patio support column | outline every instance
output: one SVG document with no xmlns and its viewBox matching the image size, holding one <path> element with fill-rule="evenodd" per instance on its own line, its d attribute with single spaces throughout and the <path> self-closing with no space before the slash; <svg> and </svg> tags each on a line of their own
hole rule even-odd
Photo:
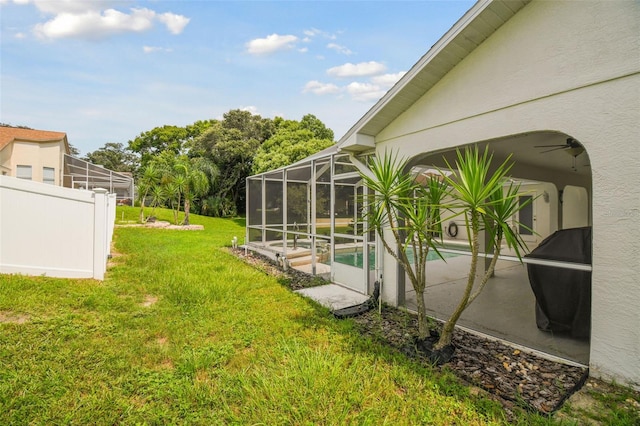
<svg viewBox="0 0 640 426">
<path fill-rule="evenodd" d="M 287 213 L 288 209 L 287 194 L 287 171 L 285 168 L 282 172 L 283 197 L 283 201 L 282 218 L 283 240 L 283 255 L 286 259 L 287 253 L 287 233 L 288 229 L 287 222 Z"/>
<path fill-rule="evenodd" d="M 310 200 L 309 198 L 310 205 L 308 209 L 309 218 L 308 222 L 311 226 L 310 230 L 311 238 L 311 253 L 312 275 L 316 276 L 316 264 L 317 260 L 316 255 L 316 164 L 315 160 L 311 160 L 310 189 Z"/>
<path fill-rule="evenodd" d="M 261 177 L 261 223 L 262 245 L 264 246 L 266 243 L 266 182 L 264 173 Z"/>
<path fill-rule="evenodd" d="M 370 292 L 370 284 L 371 286 L 370 277 L 369 252 L 369 239 L 368 224 L 366 218 L 366 210 L 368 195 L 368 187 L 363 184 L 362 187 L 362 201 L 359 207 L 362 212 L 362 221 L 363 251 L 363 272 L 365 276 L 366 290 L 368 295 Z M 356 209 L 355 214 L 356 219 L 355 222 L 357 225 L 358 213 Z M 357 189 L 356 191 L 356 199 L 357 201 Z M 358 206 L 356 201 L 356 208 Z"/>
<path fill-rule="evenodd" d="M 335 252 L 335 241 L 334 237 L 335 231 L 335 179 L 334 181 L 335 173 L 335 155 L 331 155 L 330 166 L 330 229 L 330 237 L 331 257 Z M 331 280 L 333 280 L 334 274 L 334 264 L 333 259 L 330 259 L 331 267 Z"/>
</svg>

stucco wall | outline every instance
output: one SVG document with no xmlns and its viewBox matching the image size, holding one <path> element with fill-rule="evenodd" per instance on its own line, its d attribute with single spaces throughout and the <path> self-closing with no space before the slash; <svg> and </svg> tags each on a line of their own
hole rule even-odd
<svg viewBox="0 0 640 426">
<path fill-rule="evenodd" d="M 593 252 L 591 366 L 592 374 L 640 386 L 640 284 L 640 184 L 640 145 L 637 140 L 640 130 L 640 5 L 636 2 L 533 2 L 523 9 L 456 67 L 407 111 L 376 136 L 376 149 L 380 152 L 392 146 L 408 157 L 425 152 L 534 131 L 559 131 L 575 137 L 585 146 L 591 163 L 592 179 Z"/>
<path fill-rule="evenodd" d="M 64 148 L 63 140 L 55 142 L 48 142 L 44 143 L 15 141 L 11 145 L 6 147 L 3 151 L 3 157 L 6 155 L 7 159 L 7 167 L 11 169 L 10 175 L 16 177 L 16 165 L 28 165 L 32 166 L 32 180 L 38 182 L 43 182 L 43 168 L 46 167 L 54 168 L 55 172 L 55 185 L 61 185 L 62 167 Z M 7 154 L 4 154 L 6 150 Z"/>
</svg>

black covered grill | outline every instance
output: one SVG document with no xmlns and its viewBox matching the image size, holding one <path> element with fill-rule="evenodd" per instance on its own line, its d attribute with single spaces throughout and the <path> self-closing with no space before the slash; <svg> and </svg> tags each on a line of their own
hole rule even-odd
<svg viewBox="0 0 640 426">
<path fill-rule="evenodd" d="M 538 265 L 528 264 L 527 267 L 530 284 L 536 298 L 536 323 L 538 328 L 545 331 L 562 332 L 569 333 L 572 337 L 581 338 L 588 338 L 590 334 L 591 300 L 591 271 L 585 271 Z M 543 240 L 539 246 L 525 257 L 588 264 L 592 264 L 592 248 L 591 227 L 561 229 Z"/>
</svg>

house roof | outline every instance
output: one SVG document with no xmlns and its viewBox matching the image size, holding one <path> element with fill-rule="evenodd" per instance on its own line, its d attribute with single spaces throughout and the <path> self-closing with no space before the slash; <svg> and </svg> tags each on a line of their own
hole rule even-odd
<svg viewBox="0 0 640 426">
<path fill-rule="evenodd" d="M 49 131 L 30 129 L 11 127 L 0 126 L 0 151 L 8 145 L 16 140 L 29 142 L 42 143 L 49 142 L 64 141 L 66 150 L 68 153 L 68 142 L 66 133 L 60 132 Z"/>
<path fill-rule="evenodd" d="M 444 76 L 521 9 L 532 0 L 499 1 L 495 0 L 480 0 L 464 14 L 395 85 L 337 142 L 341 149 L 352 150 L 362 150 L 365 146 L 358 146 L 360 142 L 353 140 L 356 135 L 374 136 L 404 112 L 429 90 Z"/>
</svg>

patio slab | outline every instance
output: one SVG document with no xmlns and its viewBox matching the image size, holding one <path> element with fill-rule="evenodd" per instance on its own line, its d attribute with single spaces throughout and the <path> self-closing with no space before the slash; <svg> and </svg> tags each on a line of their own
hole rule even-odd
<svg viewBox="0 0 640 426">
<path fill-rule="evenodd" d="M 325 285 L 297 290 L 295 292 L 309 298 L 330 309 L 333 311 L 362 304 L 368 300 L 369 296 L 364 295 L 336 284 L 328 284 Z"/>
<path fill-rule="evenodd" d="M 588 366 L 589 358 L 589 340 L 576 339 L 566 335 L 541 331 L 536 327 L 535 310 L 535 297 L 530 286 L 525 265 L 516 262 L 498 261 L 495 276 L 490 279 L 485 289 L 461 316 L 458 325 L 468 329 L 555 357 Z M 443 320 L 447 319 L 465 288 L 469 257 L 460 256 L 449 260 L 429 262 L 427 274 L 428 278 L 425 301 L 428 315 Z M 416 294 L 407 282 L 406 307 L 413 311 L 417 311 Z"/>
</svg>

